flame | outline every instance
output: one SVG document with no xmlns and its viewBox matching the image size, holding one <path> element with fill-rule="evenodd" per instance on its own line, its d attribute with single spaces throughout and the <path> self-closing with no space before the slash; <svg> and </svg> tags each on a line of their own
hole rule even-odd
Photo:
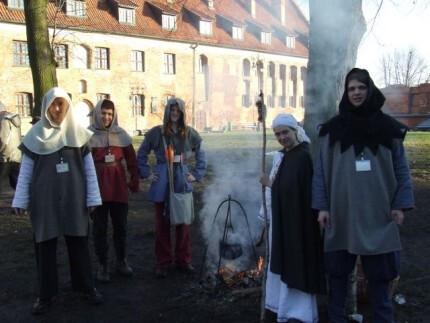
<svg viewBox="0 0 430 323">
<path fill-rule="evenodd" d="M 260 259 L 259 259 L 257 267 L 259 273 L 262 269 L 263 267 L 263 264 L 264 260 L 262 256 L 260 256 Z"/>
</svg>

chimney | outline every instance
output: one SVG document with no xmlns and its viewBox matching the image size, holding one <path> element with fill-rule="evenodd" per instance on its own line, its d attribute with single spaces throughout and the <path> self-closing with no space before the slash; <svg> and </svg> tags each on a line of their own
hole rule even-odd
<svg viewBox="0 0 430 323">
<path fill-rule="evenodd" d="M 286 21 L 286 3 L 285 5 L 286 0 L 279 0 L 279 13 L 280 17 L 279 17 L 282 24 L 283 25 L 285 25 Z"/>
</svg>

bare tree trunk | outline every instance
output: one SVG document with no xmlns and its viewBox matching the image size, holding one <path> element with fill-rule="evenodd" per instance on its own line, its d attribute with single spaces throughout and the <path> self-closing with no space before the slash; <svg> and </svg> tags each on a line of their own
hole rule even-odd
<svg viewBox="0 0 430 323">
<path fill-rule="evenodd" d="M 311 154 L 315 155 L 318 148 L 317 133 L 317 126 L 335 115 L 338 101 L 343 89 L 343 81 L 346 74 L 355 65 L 358 47 L 366 29 L 365 21 L 362 10 L 362 0 L 309 0 L 310 19 L 309 46 L 309 55 L 305 101 L 305 130 L 313 142 Z"/>
<path fill-rule="evenodd" d="M 34 105 L 33 115 L 40 115 L 42 99 L 44 94 L 52 87 L 57 86 L 56 65 L 54 53 L 50 45 L 49 38 L 47 15 L 47 6 L 48 0 L 33 0 L 29 1 L 24 1 L 24 6 L 29 57 L 33 80 L 34 96 Z"/>
</svg>

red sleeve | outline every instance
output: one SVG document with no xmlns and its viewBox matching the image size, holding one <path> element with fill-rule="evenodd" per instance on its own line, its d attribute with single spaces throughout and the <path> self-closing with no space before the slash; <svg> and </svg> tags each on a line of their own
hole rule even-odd
<svg viewBox="0 0 430 323">
<path fill-rule="evenodd" d="M 137 160 L 135 151 L 133 146 L 131 145 L 124 148 L 124 156 L 126 163 L 128 173 L 129 172 L 130 176 L 130 180 L 128 184 L 127 184 L 129 189 L 133 192 L 138 192 L 139 190 L 139 174 L 137 166 Z"/>
</svg>

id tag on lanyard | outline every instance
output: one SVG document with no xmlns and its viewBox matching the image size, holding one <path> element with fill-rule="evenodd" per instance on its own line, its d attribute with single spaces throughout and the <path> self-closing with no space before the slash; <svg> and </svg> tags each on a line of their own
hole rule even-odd
<svg viewBox="0 0 430 323">
<path fill-rule="evenodd" d="M 68 163 L 59 163 L 61 164 L 56 164 L 56 167 L 57 173 L 61 173 L 68 172 L 69 170 Z"/>
<path fill-rule="evenodd" d="M 371 171 L 371 165 L 370 160 L 360 160 L 355 162 L 356 171 L 359 172 L 367 171 Z"/>
<path fill-rule="evenodd" d="M 110 155 L 105 155 L 105 161 L 106 163 L 115 162 L 115 155 L 109 154 Z"/>
</svg>

